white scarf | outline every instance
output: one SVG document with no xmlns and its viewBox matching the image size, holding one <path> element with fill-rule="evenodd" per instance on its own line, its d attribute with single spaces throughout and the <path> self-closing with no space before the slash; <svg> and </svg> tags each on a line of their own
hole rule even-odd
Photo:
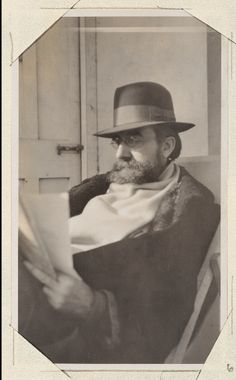
<svg viewBox="0 0 236 380">
<path fill-rule="evenodd" d="M 141 184 L 135 184 L 131 183 L 125 184 L 118 184 L 114 183 L 110 184 L 106 194 L 100 195 L 93 198 L 89 201 L 81 214 L 70 218 L 69 225 L 72 253 L 89 250 L 111 243 L 118 241 L 128 236 L 152 221 L 158 212 L 162 200 L 165 196 L 178 181 L 179 173 L 179 167 L 171 162 L 161 175 L 157 182 Z"/>
</svg>

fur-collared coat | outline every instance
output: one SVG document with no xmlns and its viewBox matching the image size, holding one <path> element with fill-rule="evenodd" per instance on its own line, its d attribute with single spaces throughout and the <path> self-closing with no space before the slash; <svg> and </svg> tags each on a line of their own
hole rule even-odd
<svg viewBox="0 0 236 380">
<path fill-rule="evenodd" d="M 59 316 L 46 304 L 38 290 L 37 309 L 34 320 L 28 321 L 26 326 L 20 313 L 25 314 L 21 300 L 19 304 L 20 332 L 55 362 L 100 363 L 163 363 L 170 351 L 178 342 L 193 309 L 197 286 L 197 276 L 212 237 L 219 221 L 219 208 L 215 203 L 211 192 L 191 176 L 185 169 L 181 167 L 178 184 L 167 196 L 155 221 L 153 230 L 133 239 L 127 238 L 114 243 L 74 255 L 74 267 L 86 282 L 94 289 L 105 289 L 113 294 L 117 305 L 120 343 L 111 348 L 105 342 L 104 337 L 110 335 L 110 320 L 108 316 L 98 323 L 98 321 L 79 322 L 76 331 L 74 321 L 65 320 L 65 316 Z M 70 190 L 70 202 L 71 216 L 81 213 L 89 200 L 106 192 L 109 186 L 108 175 L 97 175 Z M 44 322 L 45 331 L 50 331 L 51 339 L 48 343 L 37 334 L 41 322 L 40 309 L 49 322 Z"/>
</svg>

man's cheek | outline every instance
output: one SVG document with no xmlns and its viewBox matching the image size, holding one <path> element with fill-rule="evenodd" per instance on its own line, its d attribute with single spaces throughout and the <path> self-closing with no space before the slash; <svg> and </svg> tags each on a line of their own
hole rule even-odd
<svg viewBox="0 0 236 380">
<path fill-rule="evenodd" d="M 142 163 L 146 162 L 146 161 L 142 153 L 140 152 L 136 152 L 134 153 L 133 154 L 134 160 L 138 163 Z"/>
</svg>

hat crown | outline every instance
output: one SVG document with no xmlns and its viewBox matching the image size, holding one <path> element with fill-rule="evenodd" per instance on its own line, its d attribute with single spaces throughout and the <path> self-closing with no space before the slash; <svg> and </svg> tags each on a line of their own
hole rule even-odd
<svg viewBox="0 0 236 380">
<path fill-rule="evenodd" d="M 139 82 L 135 83 L 132 83 L 116 89 L 114 100 L 114 127 L 125 125 L 132 123 L 136 123 L 136 125 L 140 125 L 140 123 L 148 124 L 158 122 L 174 122 L 175 118 L 172 100 L 170 93 L 166 88 L 159 84 L 151 82 Z"/>
<path fill-rule="evenodd" d="M 155 106 L 161 109 L 166 109 L 172 111 L 174 114 L 173 104 L 171 96 L 168 90 L 160 84 L 152 82 L 136 82 L 138 83 L 133 83 L 117 88 L 115 92 L 114 101 L 114 109 L 125 106 L 134 105 L 138 105 Z"/>
</svg>

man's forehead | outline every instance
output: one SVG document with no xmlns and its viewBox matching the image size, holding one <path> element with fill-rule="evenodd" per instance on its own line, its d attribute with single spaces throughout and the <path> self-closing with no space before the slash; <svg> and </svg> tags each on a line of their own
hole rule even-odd
<svg viewBox="0 0 236 380">
<path fill-rule="evenodd" d="M 152 137 L 155 133 L 152 127 L 146 126 L 144 127 L 139 128 L 135 129 L 131 129 L 133 130 L 119 132 L 115 137 L 121 137 L 140 136 L 145 137 L 149 135 L 152 135 Z"/>
</svg>

